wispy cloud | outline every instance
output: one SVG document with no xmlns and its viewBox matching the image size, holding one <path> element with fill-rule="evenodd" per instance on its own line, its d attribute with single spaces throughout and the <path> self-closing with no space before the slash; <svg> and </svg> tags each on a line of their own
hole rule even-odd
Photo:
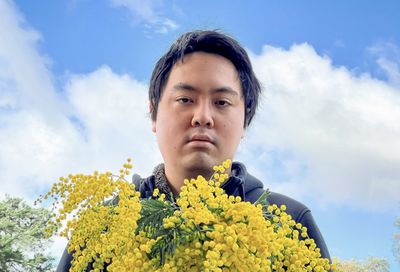
<svg viewBox="0 0 400 272">
<path fill-rule="evenodd" d="M 162 15 L 161 9 L 164 4 L 162 0 L 143 0 L 145 1 L 137 0 L 111 0 L 112 4 L 116 7 L 122 7 L 127 8 L 130 12 L 132 16 L 133 22 L 136 25 L 141 24 L 148 30 L 156 33 L 165 34 L 178 28 L 179 26 L 175 21 L 167 17 Z"/>
<path fill-rule="evenodd" d="M 282 192 L 286 192 L 297 197 L 302 194 L 312 196 L 322 202 L 366 209 L 396 209 L 399 203 L 400 187 L 400 124 L 400 86 L 376 79 L 367 74 L 356 76 L 344 67 L 334 67 L 328 57 L 318 55 L 309 44 L 295 45 L 288 50 L 266 46 L 260 55 L 253 55 L 255 68 L 265 88 L 265 99 L 253 126 L 250 130 L 247 141 L 247 148 L 241 149 L 241 156 L 248 158 L 256 154 L 254 170 L 264 177 L 266 185 Z M 392 74 L 399 74 L 398 66 L 390 66 Z"/>
<path fill-rule="evenodd" d="M 392 42 L 387 41 L 385 42 L 379 42 L 368 48 L 367 47 L 367 51 L 376 61 L 376 62 L 386 75 L 390 83 L 396 86 L 400 86 L 400 47 Z"/>
</svg>

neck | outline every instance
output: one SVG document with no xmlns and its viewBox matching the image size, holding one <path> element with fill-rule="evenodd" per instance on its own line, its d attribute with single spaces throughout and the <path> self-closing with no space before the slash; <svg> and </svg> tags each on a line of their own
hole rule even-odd
<svg viewBox="0 0 400 272">
<path fill-rule="evenodd" d="M 203 176 L 206 180 L 210 179 L 214 172 L 212 169 L 213 168 L 205 169 L 196 168 L 192 169 L 184 169 L 181 167 L 172 167 L 169 165 L 165 164 L 165 175 L 172 192 L 175 196 L 179 195 L 180 191 L 185 179 L 196 179 L 199 175 Z M 227 169 L 226 172 L 229 176 L 231 169 Z"/>
</svg>

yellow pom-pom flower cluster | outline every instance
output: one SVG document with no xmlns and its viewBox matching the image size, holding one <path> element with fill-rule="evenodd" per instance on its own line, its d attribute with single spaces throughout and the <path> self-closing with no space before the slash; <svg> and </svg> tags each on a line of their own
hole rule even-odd
<svg viewBox="0 0 400 272">
<path fill-rule="evenodd" d="M 97 272 L 105 268 L 109 271 L 323 271 L 334 270 L 327 259 L 321 258 L 320 251 L 313 240 L 308 237 L 306 228 L 292 219 L 285 211 L 285 206 L 267 205 L 265 193 L 255 204 L 241 201 L 240 197 L 228 196 L 220 186 L 228 177 L 225 170 L 230 168 L 231 161 L 227 160 L 220 165 L 214 167 L 215 174 L 208 180 L 201 176 L 196 179 L 186 180 L 176 201 L 173 196 L 166 196 L 155 189 L 152 198 L 142 200 L 133 185 L 124 180 L 132 166 L 128 160 L 117 178 L 109 173 L 88 175 L 72 175 L 59 181 L 45 197 L 51 197 L 61 200 L 62 207 L 58 212 L 50 229 L 54 231 L 61 227 L 60 223 L 66 220 L 66 226 L 59 233 L 69 239 L 69 250 L 74 256 L 71 271 L 84 271 L 89 268 Z"/>
</svg>

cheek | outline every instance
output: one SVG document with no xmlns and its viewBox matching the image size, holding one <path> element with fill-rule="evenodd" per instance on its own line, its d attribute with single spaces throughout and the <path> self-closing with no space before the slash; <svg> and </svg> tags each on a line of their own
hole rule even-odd
<svg viewBox="0 0 400 272">
<path fill-rule="evenodd" d="M 236 146 L 240 141 L 244 134 L 244 129 L 242 125 L 241 127 L 241 124 L 235 122 L 235 123 L 228 124 L 230 123 L 224 123 L 221 128 L 222 129 L 221 134 L 223 143 L 224 142 L 228 143 L 231 148 L 237 147 Z"/>
<path fill-rule="evenodd" d="M 183 129 L 183 125 L 180 125 L 178 118 L 170 116 L 171 117 L 165 116 L 161 117 L 163 118 L 158 119 L 158 120 L 155 125 L 156 134 L 158 139 L 167 145 L 169 145 L 172 149 L 175 144 L 181 138 L 178 136 L 182 136 L 184 132 Z"/>
</svg>

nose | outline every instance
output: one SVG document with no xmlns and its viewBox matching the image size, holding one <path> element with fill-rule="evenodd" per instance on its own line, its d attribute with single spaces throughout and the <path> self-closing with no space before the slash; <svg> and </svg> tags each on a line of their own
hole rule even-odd
<svg viewBox="0 0 400 272">
<path fill-rule="evenodd" d="M 204 102 L 205 103 L 200 103 L 194 107 L 194 110 L 191 125 L 195 127 L 204 126 L 202 127 L 212 128 L 214 125 L 214 121 L 212 109 L 210 105 L 208 103 Z"/>
</svg>

